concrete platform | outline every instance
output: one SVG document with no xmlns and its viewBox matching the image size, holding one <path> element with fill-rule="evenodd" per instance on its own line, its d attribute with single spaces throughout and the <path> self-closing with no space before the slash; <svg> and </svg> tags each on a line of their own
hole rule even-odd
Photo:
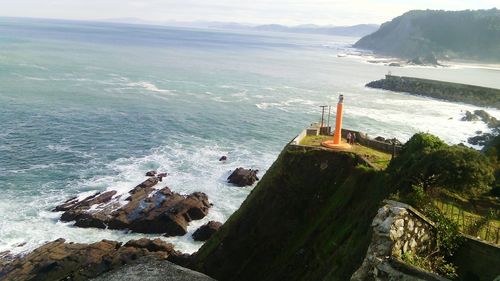
<svg viewBox="0 0 500 281">
<path fill-rule="evenodd" d="M 342 142 L 339 144 L 334 144 L 333 140 L 329 140 L 321 143 L 321 146 L 332 149 L 339 150 L 349 150 L 351 149 L 351 145 L 347 144 L 349 143 Z"/>
</svg>

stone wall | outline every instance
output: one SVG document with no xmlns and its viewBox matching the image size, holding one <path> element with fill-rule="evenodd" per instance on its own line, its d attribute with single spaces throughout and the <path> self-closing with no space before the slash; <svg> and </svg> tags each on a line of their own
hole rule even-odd
<svg viewBox="0 0 500 281">
<path fill-rule="evenodd" d="M 401 152 L 402 146 L 398 145 L 394 145 L 389 143 L 378 141 L 374 139 L 369 138 L 368 135 L 361 132 L 347 129 L 342 129 L 342 138 L 346 138 L 348 133 L 355 134 L 356 136 L 356 141 L 360 144 L 367 147 L 387 153 L 391 154 L 392 155 L 397 155 Z"/>
<path fill-rule="evenodd" d="M 362 265 L 351 277 L 351 281 L 375 280 L 448 280 L 439 276 L 419 269 L 406 264 L 401 261 L 402 256 L 408 252 L 424 255 L 436 250 L 435 237 L 432 222 L 408 205 L 386 199 L 384 207 L 380 208 L 372 223 L 373 233 L 372 240 Z"/>
</svg>

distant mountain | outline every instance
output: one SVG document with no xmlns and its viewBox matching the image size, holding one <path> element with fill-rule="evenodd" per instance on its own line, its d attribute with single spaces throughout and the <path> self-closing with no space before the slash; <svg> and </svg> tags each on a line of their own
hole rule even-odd
<svg viewBox="0 0 500 281">
<path fill-rule="evenodd" d="M 408 12 L 382 25 L 379 30 L 374 33 L 364 37 L 357 42 L 354 47 L 371 50 L 382 54 L 412 59 L 412 58 L 433 55 L 440 59 L 449 57 L 453 58 L 472 59 L 486 61 L 500 61 L 500 10 L 496 9 L 467 11 L 455 11 L 417 10 Z"/>
<path fill-rule="evenodd" d="M 379 28 L 379 25 L 373 24 L 361 24 L 350 26 L 323 26 L 311 24 L 306 24 L 294 26 L 288 26 L 277 24 L 256 25 L 252 24 L 228 22 L 217 22 L 196 21 L 192 22 L 166 22 L 165 24 L 174 26 L 221 29 L 226 30 L 246 30 L 276 32 L 299 33 L 319 34 L 343 36 L 361 37 L 374 32 Z"/>
<path fill-rule="evenodd" d="M 113 19 L 105 19 L 102 21 L 119 23 L 140 24 L 171 26 L 193 28 L 207 28 L 229 30 L 247 30 L 275 32 L 302 33 L 331 35 L 344 36 L 361 37 L 374 32 L 379 28 L 379 25 L 373 24 L 362 24 L 351 26 L 323 26 L 311 24 L 307 24 L 294 26 L 288 26 L 276 24 L 259 25 L 243 23 L 227 22 L 195 21 L 189 22 L 167 21 L 162 22 L 154 21 L 149 21 L 137 18 L 115 18 Z"/>
<path fill-rule="evenodd" d="M 361 24 L 350 26 L 321 26 L 310 24 L 294 26 L 291 27 L 277 24 L 270 24 L 268 25 L 261 25 L 253 27 L 253 29 L 259 30 L 279 32 L 300 33 L 304 33 L 323 34 L 330 35 L 349 36 L 360 37 L 372 33 L 377 30 L 379 26 L 375 24 Z"/>
</svg>

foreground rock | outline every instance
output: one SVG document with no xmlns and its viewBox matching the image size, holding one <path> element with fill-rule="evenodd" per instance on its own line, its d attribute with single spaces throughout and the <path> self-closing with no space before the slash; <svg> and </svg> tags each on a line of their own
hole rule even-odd
<svg viewBox="0 0 500 281">
<path fill-rule="evenodd" d="M 246 169 L 240 167 L 233 171 L 231 175 L 228 178 L 228 182 L 241 187 L 253 185 L 253 184 L 260 179 L 257 176 L 258 170 Z"/>
<path fill-rule="evenodd" d="M 93 280 L 94 281 L 134 281 L 138 280 L 145 281 L 213 281 L 215 280 L 203 274 L 176 265 L 166 260 L 162 260 L 151 256 L 147 256 L 139 259 L 128 265 L 104 274 Z"/>
<path fill-rule="evenodd" d="M 208 240 L 211 236 L 217 232 L 222 225 L 222 223 L 214 221 L 211 221 L 206 224 L 202 226 L 195 231 L 192 236 L 195 241 L 204 241 Z"/>
<path fill-rule="evenodd" d="M 134 188 L 126 194 L 118 195 L 116 191 L 110 191 L 102 193 L 98 193 L 81 200 L 73 198 L 58 206 L 53 210 L 65 212 L 61 215 L 61 221 L 75 221 L 75 226 L 89 228 L 129 229 L 134 232 L 147 233 L 163 233 L 167 236 L 180 236 L 186 234 L 189 221 L 202 219 L 206 216 L 211 205 L 206 194 L 199 192 L 195 192 L 189 195 L 181 195 L 171 191 L 167 186 L 157 190 L 153 188 L 159 181 L 159 177 L 151 177 Z"/>
<path fill-rule="evenodd" d="M 172 245 L 159 239 L 151 240 L 147 239 L 133 240 L 123 245 L 119 242 L 106 240 L 90 244 L 66 243 L 64 239 L 59 239 L 48 243 L 36 249 L 26 256 L 9 261 L 0 268 L 0 280 L 14 280 L 18 281 L 27 280 L 87 280 L 98 276 L 103 273 L 120 267 L 142 257 L 149 256 L 158 259 L 168 259 L 181 253 L 174 251 Z"/>
</svg>

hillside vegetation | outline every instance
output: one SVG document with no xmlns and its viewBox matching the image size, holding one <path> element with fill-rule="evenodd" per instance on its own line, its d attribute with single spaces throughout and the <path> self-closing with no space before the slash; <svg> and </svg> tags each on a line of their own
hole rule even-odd
<svg viewBox="0 0 500 281">
<path fill-rule="evenodd" d="M 412 59 L 418 57 L 424 57 L 432 54 L 439 58 L 458 58 L 500 62 L 500 10 L 496 9 L 471 11 L 471 10 L 462 11 L 420 10 L 410 11 L 382 25 L 375 33 L 365 36 L 356 43 L 354 47 L 371 50 L 382 54 Z"/>
<path fill-rule="evenodd" d="M 195 255 L 191 267 L 221 281 L 322 280 L 349 280 L 356 269 L 361 265 L 371 239 L 371 222 L 383 200 L 390 196 L 408 200 L 419 194 L 433 194 L 442 189 L 459 194 L 477 195 L 490 192 L 494 180 L 492 164 L 486 156 L 475 150 L 462 146 L 449 146 L 434 136 L 427 134 L 416 134 L 403 148 L 402 154 L 391 162 L 387 170 L 377 170 L 370 168 L 360 156 L 351 152 L 333 151 L 289 145 L 283 151 L 242 205 L 229 219 L 214 236 L 209 239 Z M 459 246 L 449 233 L 450 229 L 458 230 L 457 226 L 429 208 L 433 212 L 432 218 L 438 220 L 444 228 L 437 232 L 443 245 L 435 256 L 426 258 L 431 263 L 439 261 L 434 265 L 438 273 L 442 271 L 443 261 L 448 259 Z M 433 199 L 426 199 L 426 206 L 431 204 Z"/>
<path fill-rule="evenodd" d="M 243 281 L 290 280 L 348 280 L 355 270 L 361 265 L 371 239 L 371 222 L 379 207 L 380 202 L 389 195 L 390 191 L 384 184 L 384 174 L 361 165 L 362 160 L 351 153 L 325 151 L 320 149 L 295 150 L 287 147 L 268 171 L 240 208 L 223 226 L 199 251 L 196 257 L 197 263 L 194 267 L 220 281 L 233 280 Z"/>
</svg>

